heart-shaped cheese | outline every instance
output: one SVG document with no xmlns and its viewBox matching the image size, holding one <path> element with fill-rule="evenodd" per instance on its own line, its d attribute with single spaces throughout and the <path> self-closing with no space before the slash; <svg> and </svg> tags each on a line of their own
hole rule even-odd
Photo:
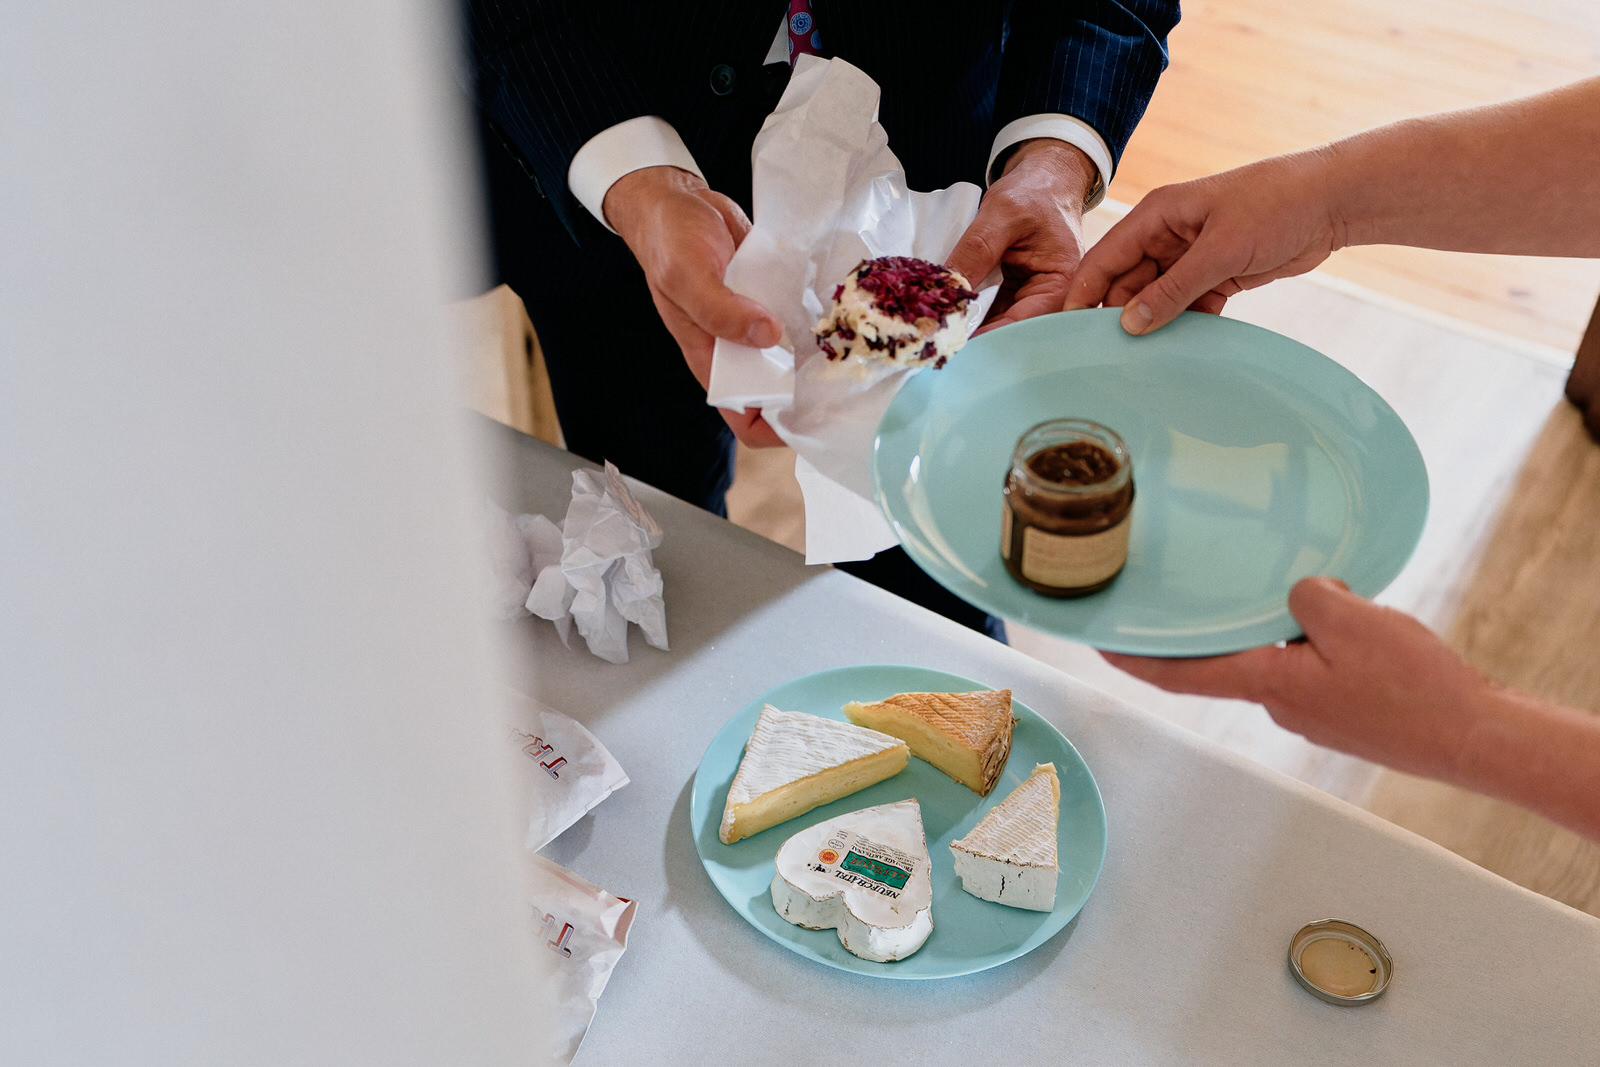
<svg viewBox="0 0 1600 1067">
<path fill-rule="evenodd" d="M 910 799 L 851 812 L 809 827 L 788 839 L 778 852 L 771 894 L 776 911 L 787 921 L 811 929 L 836 929 L 845 949 L 862 958 L 882 962 L 907 958 L 921 947 L 933 930 L 931 865 L 918 802 Z"/>
</svg>

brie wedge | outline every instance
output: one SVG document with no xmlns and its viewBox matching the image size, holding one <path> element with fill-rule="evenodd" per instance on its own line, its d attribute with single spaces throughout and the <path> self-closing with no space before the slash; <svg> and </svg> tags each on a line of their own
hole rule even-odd
<svg viewBox="0 0 1600 1067">
<path fill-rule="evenodd" d="M 1050 911 L 1054 906 L 1058 872 L 1057 831 L 1060 795 L 1059 780 L 1053 763 L 1037 764 L 1029 778 L 992 809 L 966 836 L 950 844 L 955 870 L 967 892 L 982 899 L 1027 910 Z"/>
<path fill-rule="evenodd" d="M 764 706 L 729 789 L 718 837 L 728 845 L 899 773 L 908 763 L 909 753 L 905 742 L 871 729 L 800 712 L 785 712 L 769 704 Z"/>
<path fill-rule="evenodd" d="M 836 929 L 844 948 L 860 958 L 881 962 L 903 959 L 918 951 L 933 930 L 931 863 L 917 800 L 911 799 L 850 812 L 796 833 L 778 850 L 771 894 L 775 909 L 786 921 L 811 929 Z"/>
<path fill-rule="evenodd" d="M 1002 772 L 1011 748 L 1013 721 L 1010 689 L 957 693 L 902 693 L 873 704 L 851 702 L 843 706 L 844 715 L 853 722 L 903 739 L 909 744 L 911 753 L 939 768 L 957 781 L 985 796 L 990 792 Z"/>
</svg>

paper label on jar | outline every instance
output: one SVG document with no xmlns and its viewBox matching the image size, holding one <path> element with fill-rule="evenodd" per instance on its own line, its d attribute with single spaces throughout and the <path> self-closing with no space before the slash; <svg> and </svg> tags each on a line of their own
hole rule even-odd
<svg viewBox="0 0 1600 1067">
<path fill-rule="evenodd" d="M 1041 585 L 1065 589 L 1092 585 L 1113 576 L 1126 560 L 1131 523 L 1124 521 L 1100 533 L 1067 536 L 1048 533 L 1031 526 L 1023 529 L 1020 570 L 1025 578 Z"/>
</svg>

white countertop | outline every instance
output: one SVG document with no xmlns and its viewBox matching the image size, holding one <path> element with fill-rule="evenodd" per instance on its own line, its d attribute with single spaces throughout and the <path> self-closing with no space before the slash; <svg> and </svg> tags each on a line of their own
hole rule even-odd
<svg viewBox="0 0 1600 1067">
<path fill-rule="evenodd" d="M 531 619 L 505 627 L 516 689 L 585 723 L 621 762 L 633 781 L 544 850 L 546 856 L 616 894 L 640 901 L 638 918 L 576 1064 L 812 1063 L 864 1058 L 953 1063 L 958 1057 L 1116 1064 L 1558 1064 L 1594 1062 L 1594 1005 L 1600 998 L 1600 921 L 1531 893 L 1356 808 L 1252 763 L 1016 652 L 829 568 L 807 568 L 799 555 L 643 486 L 637 495 L 666 533 L 654 557 L 664 576 L 671 652 L 652 650 L 634 633 L 627 665 L 604 664 L 581 647 L 564 648 L 549 623 Z M 1060 729 L 1087 760 L 1105 800 L 1109 839 L 1104 871 L 1083 912 L 1057 936 L 1025 957 L 971 976 L 916 982 L 876 979 L 832 969 L 796 956 L 753 929 L 723 900 L 700 864 L 688 818 L 694 772 L 713 734 L 752 699 L 773 686 L 825 668 L 874 663 L 926 665 L 1006 688 Z M 1291 935 L 1308 920 L 1351 919 L 1385 940 L 1396 974 L 1385 996 L 1358 1008 L 1316 1001 L 1295 983 L 1284 959 Z M 495 483 L 496 502 L 511 511 L 563 517 L 577 457 L 486 422 L 489 445 L 507 463 Z"/>
</svg>

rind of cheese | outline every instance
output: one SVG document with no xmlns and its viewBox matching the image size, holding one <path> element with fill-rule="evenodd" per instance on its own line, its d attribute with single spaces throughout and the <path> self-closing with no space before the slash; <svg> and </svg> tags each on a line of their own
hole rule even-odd
<svg viewBox="0 0 1600 1067">
<path fill-rule="evenodd" d="M 786 921 L 811 929 L 835 929 L 843 946 L 855 956 L 882 963 L 906 958 L 922 947 L 933 930 L 931 865 L 919 805 L 914 798 L 851 812 L 819 823 L 790 837 L 778 851 L 771 895 L 775 909 Z"/>
<path fill-rule="evenodd" d="M 1059 780 L 1053 763 L 1037 764 L 1030 776 L 990 811 L 968 834 L 950 845 L 956 871 L 966 892 L 985 900 L 1028 910 L 1049 911 L 1053 909 L 1059 869 L 1057 844 L 1060 794 Z"/>
<path fill-rule="evenodd" d="M 957 781 L 986 796 L 998 780 L 1010 752 L 1014 720 L 1011 709 L 1010 689 L 955 693 L 902 693 L 876 703 L 849 702 L 842 710 L 850 721 L 906 740 L 912 754 L 936 766 Z"/>
<path fill-rule="evenodd" d="M 904 741 L 874 730 L 801 712 L 785 712 L 769 704 L 763 707 L 728 793 L 718 838 L 728 845 L 897 774 L 908 764 L 909 752 Z"/>
</svg>

